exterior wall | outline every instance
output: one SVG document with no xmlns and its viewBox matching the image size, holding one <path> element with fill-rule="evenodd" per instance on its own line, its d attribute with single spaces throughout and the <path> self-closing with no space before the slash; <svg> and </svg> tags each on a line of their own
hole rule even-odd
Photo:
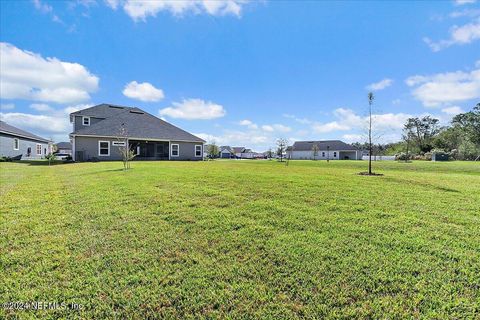
<svg viewBox="0 0 480 320">
<path fill-rule="evenodd" d="M 80 161 L 77 152 L 79 151 L 83 151 L 83 161 L 91 160 L 95 158 L 100 161 L 108 161 L 121 160 L 122 158 L 118 147 L 112 145 L 112 141 L 119 141 L 115 138 L 81 137 L 78 136 L 73 138 L 74 140 L 74 156 L 76 161 Z M 179 144 L 179 157 L 170 157 L 170 160 L 203 160 L 203 143 L 185 142 L 180 142 L 172 141 L 171 144 Z M 110 156 L 99 156 L 99 141 L 110 141 Z M 195 157 L 195 145 L 202 145 L 201 157 Z"/>
<path fill-rule="evenodd" d="M 356 159 L 355 155 L 356 151 L 346 151 L 330 150 L 329 152 L 321 150 L 320 151 L 319 149 L 318 154 L 315 158 L 315 159 L 320 160 L 335 160 L 344 159 L 343 155 L 348 153 L 348 157 L 352 154 L 354 155 L 349 158 L 352 159 Z M 292 151 L 291 154 L 291 159 L 296 160 L 312 160 L 314 159 L 313 155 L 313 151 Z M 342 157 L 340 157 L 340 152 L 342 155 Z"/>
<path fill-rule="evenodd" d="M 357 156 L 357 151 L 340 151 L 340 159 L 342 160 L 346 160 L 344 159 L 348 158 L 348 160 L 355 160 L 359 159 L 359 156 Z"/>
<path fill-rule="evenodd" d="M 230 153 L 228 150 L 224 150 L 220 153 L 220 157 L 222 158 L 226 158 L 228 159 L 232 157 L 231 151 Z"/>
<path fill-rule="evenodd" d="M 112 145 L 112 141 L 118 141 L 117 139 L 113 138 L 82 137 L 74 137 L 74 156 L 76 161 L 80 161 L 77 152 L 82 150 L 83 154 L 83 161 L 92 160 L 93 157 L 101 161 L 121 160 L 122 159 L 121 155 L 119 151 L 119 147 Z M 99 156 L 99 141 L 110 141 L 110 156 Z"/>
<path fill-rule="evenodd" d="M 171 150 L 171 145 L 174 144 L 178 144 L 179 146 L 179 157 L 174 157 L 170 156 L 170 160 L 203 160 L 202 156 L 198 157 L 195 157 L 195 145 L 202 145 L 202 152 L 201 154 L 203 155 L 203 143 L 199 142 L 181 142 L 171 141 L 170 148 Z"/>
<path fill-rule="evenodd" d="M 83 116 L 75 116 L 74 119 L 74 132 L 85 127 L 88 127 L 83 125 L 82 120 Z M 96 124 L 97 123 L 103 120 L 104 119 L 101 119 L 90 117 L 90 125 Z"/>
<path fill-rule="evenodd" d="M 72 150 L 70 149 L 65 149 L 59 148 L 61 149 L 57 149 L 57 153 L 66 154 L 72 155 Z"/>
<path fill-rule="evenodd" d="M 22 155 L 22 160 L 32 160 L 41 159 L 50 152 L 50 148 L 48 143 L 28 139 L 11 135 L 0 133 L 0 156 L 10 157 L 14 157 Z M 36 144 L 41 144 L 42 148 L 42 155 L 37 155 L 36 150 Z M 14 150 L 14 141 L 15 137 L 19 139 L 19 150 Z M 27 156 L 28 152 L 27 151 L 30 146 L 31 152 L 30 157 Z M 46 148 L 46 153 L 44 152 Z"/>
</svg>

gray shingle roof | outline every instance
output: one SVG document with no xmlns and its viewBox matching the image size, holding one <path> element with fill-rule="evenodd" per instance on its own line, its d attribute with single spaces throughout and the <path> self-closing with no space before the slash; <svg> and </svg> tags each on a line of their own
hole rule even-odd
<svg viewBox="0 0 480 320">
<path fill-rule="evenodd" d="M 326 140 L 322 141 L 298 141 L 293 144 L 293 151 L 311 151 L 314 144 L 318 146 L 320 150 L 327 150 L 327 146 L 330 150 L 358 150 L 355 147 L 339 140 Z"/>
<path fill-rule="evenodd" d="M 97 118 L 106 118 L 114 116 L 127 110 L 134 109 L 134 108 L 130 107 L 108 104 L 101 104 L 95 106 L 84 109 L 71 113 L 71 115 L 76 116 L 89 116 Z"/>
<path fill-rule="evenodd" d="M 5 122 L 0 120 L 0 131 L 9 134 L 16 136 L 27 138 L 33 140 L 49 143 L 49 140 L 38 136 L 31 133 L 18 128 L 10 125 Z"/>
<path fill-rule="evenodd" d="M 56 147 L 59 149 L 72 149 L 72 144 L 69 142 L 60 142 L 56 144 Z"/>
<path fill-rule="evenodd" d="M 220 146 L 220 152 L 224 151 L 225 150 L 230 151 L 228 152 L 232 152 L 232 148 L 229 146 Z"/>
<path fill-rule="evenodd" d="M 128 137 L 147 139 L 160 139 L 199 142 L 205 142 L 204 140 L 193 135 L 136 107 L 124 107 L 102 104 L 97 106 L 78 111 L 71 114 L 76 116 L 81 115 L 89 116 L 97 118 L 105 118 L 103 120 L 73 132 L 74 135 L 112 136 L 119 136 L 122 125 L 126 130 Z"/>
<path fill-rule="evenodd" d="M 245 148 L 246 147 L 232 147 L 233 152 L 236 153 L 240 153 L 244 152 Z"/>
</svg>

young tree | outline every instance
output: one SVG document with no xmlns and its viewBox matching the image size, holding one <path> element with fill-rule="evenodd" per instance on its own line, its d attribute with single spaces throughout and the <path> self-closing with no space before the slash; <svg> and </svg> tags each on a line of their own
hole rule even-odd
<svg viewBox="0 0 480 320">
<path fill-rule="evenodd" d="M 55 160 L 55 155 L 54 153 L 50 153 L 45 156 L 45 157 L 48 161 L 49 166 L 51 165 L 51 161 Z"/>
<path fill-rule="evenodd" d="M 316 158 L 318 155 L 319 150 L 320 150 L 319 146 L 316 144 L 315 143 L 312 147 L 313 159 L 316 160 Z"/>
<path fill-rule="evenodd" d="M 368 143 L 369 151 L 369 155 L 368 174 L 371 175 L 372 173 L 372 153 L 373 149 L 372 138 L 372 107 L 374 99 L 374 96 L 372 92 L 368 93 L 369 112 L 368 137 L 369 141 Z"/>
<path fill-rule="evenodd" d="M 214 158 L 218 157 L 219 151 L 219 147 L 216 145 L 215 141 L 213 141 L 208 145 L 207 152 L 208 156 L 210 159 L 214 159 Z"/>
<path fill-rule="evenodd" d="M 282 138 L 278 139 L 277 140 L 277 155 L 280 159 L 281 162 L 283 162 L 285 151 L 286 153 L 286 150 L 288 142 L 286 139 Z"/>
<path fill-rule="evenodd" d="M 128 134 L 127 130 L 124 125 L 123 123 L 119 129 L 119 133 L 117 137 L 117 141 L 119 142 L 119 148 L 118 150 L 122 158 L 123 165 L 124 167 L 124 171 L 130 169 L 130 162 L 135 156 L 135 155 L 134 151 L 130 149 L 128 141 Z"/>
</svg>

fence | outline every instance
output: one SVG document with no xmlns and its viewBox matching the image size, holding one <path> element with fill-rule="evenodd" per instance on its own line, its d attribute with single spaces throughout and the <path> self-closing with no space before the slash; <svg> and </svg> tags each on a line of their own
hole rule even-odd
<svg viewBox="0 0 480 320">
<path fill-rule="evenodd" d="M 395 156 L 372 156 L 372 160 L 375 161 L 393 161 L 395 160 Z M 363 155 L 362 160 L 369 160 L 369 156 L 364 156 Z"/>
</svg>

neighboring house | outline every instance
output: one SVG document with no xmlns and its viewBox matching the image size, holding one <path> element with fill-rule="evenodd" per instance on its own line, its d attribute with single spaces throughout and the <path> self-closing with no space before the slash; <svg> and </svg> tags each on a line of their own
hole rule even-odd
<svg viewBox="0 0 480 320">
<path fill-rule="evenodd" d="M 72 144 L 69 142 L 60 142 L 56 144 L 55 143 L 56 153 L 62 154 L 65 154 L 72 155 Z"/>
<path fill-rule="evenodd" d="M 224 159 L 228 159 L 236 157 L 231 147 L 229 146 L 221 146 L 220 148 L 219 157 Z"/>
<path fill-rule="evenodd" d="M 231 148 L 234 155 L 234 158 L 242 158 L 242 153 L 244 153 L 246 149 L 245 147 L 233 147 Z"/>
<path fill-rule="evenodd" d="M 353 146 L 338 140 L 325 140 L 323 141 L 298 141 L 293 144 L 289 155 L 291 159 L 301 160 L 302 159 L 309 159 L 314 160 L 314 155 L 313 146 L 317 145 L 319 149 L 315 158 L 315 159 L 324 160 L 328 159 L 331 160 L 360 160 L 362 156 L 362 152 Z"/>
<path fill-rule="evenodd" d="M 106 104 L 101 104 L 96 106 L 78 111 L 70 114 L 70 121 L 73 125 L 73 131 L 70 136 L 72 143 L 72 156 L 75 161 L 100 160 L 122 160 L 120 149 L 126 145 L 136 154 L 135 159 L 140 160 L 203 160 L 204 140 L 193 135 L 136 107 L 129 107 Z"/>
<path fill-rule="evenodd" d="M 35 135 L 31 133 L 10 125 L 3 121 L 0 121 L 0 156 L 5 157 L 16 158 L 26 160 L 41 159 L 50 153 L 51 149 L 49 140 Z"/>
</svg>

